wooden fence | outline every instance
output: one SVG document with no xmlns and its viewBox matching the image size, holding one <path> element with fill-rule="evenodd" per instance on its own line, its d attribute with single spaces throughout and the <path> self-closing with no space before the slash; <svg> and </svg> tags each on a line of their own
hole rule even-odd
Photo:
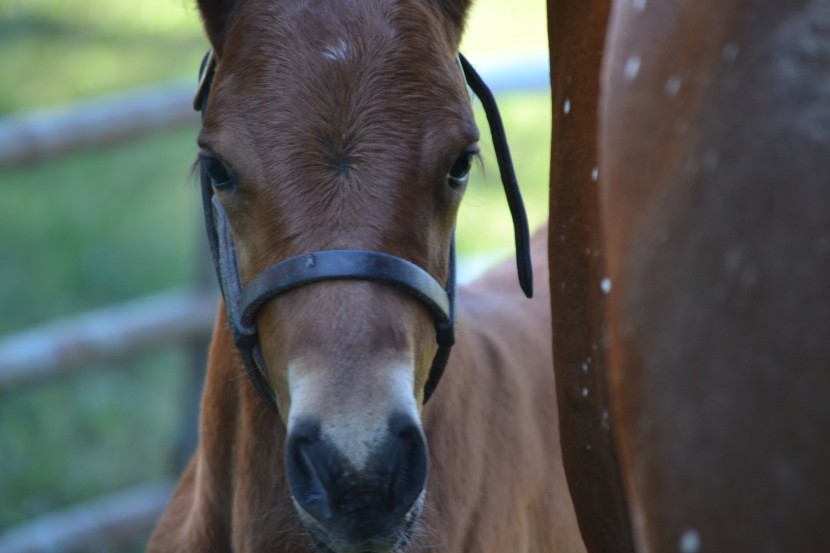
<svg viewBox="0 0 830 553">
<path fill-rule="evenodd" d="M 177 80 L 170 82 L 105 96 L 65 106 L 44 109 L 0 119 L 0 169 L 28 164 L 39 160 L 128 139 L 180 125 L 197 122 L 198 118 L 191 105 L 195 86 L 193 82 Z"/>
<path fill-rule="evenodd" d="M 0 536 L 0 550 L 4 553 L 65 553 L 127 550 L 135 544 L 137 537 L 148 535 L 161 511 L 166 505 L 172 491 L 172 482 L 161 482 L 139 486 L 72 507 L 64 511 L 43 516 L 29 523 L 14 529 Z"/>
<path fill-rule="evenodd" d="M 151 348 L 159 348 L 169 344 L 185 343 L 204 339 L 211 330 L 216 314 L 216 296 L 212 288 L 204 289 L 193 288 L 167 291 L 136 300 L 52 322 L 40 327 L 0 339 L 0 392 L 71 374 L 94 364 L 126 358 Z"/>
<path fill-rule="evenodd" d="M 183 402 L 181 425 L 171 464 L 181 467 L 195 446 L 198 404 L 207 348 L 216 313 L 217 295 L 210 267 L 199 270 L 200 278 L 189 288 L 165 291 L 116 305 L 47 323 L 38 327 L 0 338 L 0 395 L 25 387 L 84 371 L 97 364 L 120 360 L 150 350 L 177 344 L 188 350 L 191 358 L 189 379 L 193 381 Z M 191 106 L 195 83 L 189 80 L 176 80 L 161 84 L 109 95 L 69 105 L 35 111 L 0 119 L 0 170 L 12 168 L 106 144 L 133 139 L 155 132 L 197 122 L 198 118 Z M 156 482 L 142 485 L 49 514 L 0 534 L 0 553 L 119 551 L 148 533 L 168 499 L 172 482 Z"/>
<path fill-rule="evenodd" d="M 191 356 L 189 385 L 183 402 L 179 436 L 173 452 L 172 465 L 181 468 L 195 446 L 200 384 L 203 378 L 208 340 L 216 318 L 217 296 L 214 286 L 202 281 L 191 288 L 166 291 L 135 300 L 51 322 L 40 327 L 8 336 L 0 340 L 0 394 L 82 371 L 97 364 L 123 359 L 142 352 L 168 345 L 181 344 L 189 350 Z M 45 515 L 31 522 L 0 535 L 0 553 L 63 553 L 122 550 L 149 532 L 166 503 L 172 489 L 172 482 L 156 482 L 121 491 L 59 512 Z M 208 277 L 212 276 L 209 269 L 203 273 Z"/>
</svg>

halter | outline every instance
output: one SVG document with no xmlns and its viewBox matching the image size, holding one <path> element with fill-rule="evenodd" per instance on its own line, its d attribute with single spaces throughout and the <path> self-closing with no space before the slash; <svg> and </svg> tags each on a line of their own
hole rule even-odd
<svg viewBox="0 0 830 553">
<path fill-rule="evenodd" d="M 201 185 L 204 215 L 209 244 L 235 345 L 240 353 L 250 381 L 265 402 L 274 412 L 279 413 L 276 395 L 268 381 L 265 361 L 260 348 L 256 320 L 257 313 L 265 303 L 282 293 L 311 283 L 333 280 L 361 280 L 382 283 L 397 288 L 423 303 L 434 314 L 437 348 L 424 390 L 424 404 L 431 397 L 445 369 L 455 338 L 456 255 L 454 234 L 452 239 L 447 280 L 444 286 L 424 269 L 404 259 L 384 253 L 364 250 L 329 250 L 313 252 L 286 259 L 271 266 L 257 275 L 243 288 L 229 222 L 220 201 L 215 194 L 206 170 L 201 168 Z M 528 298 L 532 296 L 532 271 L 530 257 L 528 224 L 499 113 L 493 95 L 466 59 L 459 53 L 459 61 L 467 83 L 481 100 L 490 125 L 502 180 L 513 219 L 520 286 Z M 216 60 L 211 49 L 202 61 L 198 87 L 193 106 L 204 120 L 209 91 L 216 71 Z"/>
</svg>

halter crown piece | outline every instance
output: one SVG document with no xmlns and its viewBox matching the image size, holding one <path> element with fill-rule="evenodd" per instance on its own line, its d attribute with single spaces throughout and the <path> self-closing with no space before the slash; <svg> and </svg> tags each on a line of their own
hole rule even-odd
<svg viewBox="0 0 830 553">
<path fill-rule="evenodd" d="M 432 395 L 445 369 L 455 338 L 455 315 L 456 257 L 454 236 L 452 240 L 447 282 L 443 285 L 425 270 L 407 260 L 384 253 L 364 250 L 332 250 L 312 252 L 278 262 L 254 277 L 247 286 L 243 287 L 229 222 L 219 199 L 215 195 L 207 171 L 201 167 L 201 187 L 206 227 L 211 253 L 226 307 L 228 322 L 251 383 L 268 406 L 275 412 L 279 412 L 276 396 L 268 381 L 265 361 L 260 348 L 255 316 L 264 304 L 283 292 L 312 283 L 329 280 L 367 280 L 392 286 L 411 295 L 430 309 L 435 319 L 437 349 L 424 390 L 424 403 Z M 498 108 L 491 92 L 467 60 L 459 53 L 459 61 L 468 85 L 481 100 L 490 126 L 502 181 L 513 219 L 519 283 L 526 296 L 532 297 L 532 271 L 530 257 L 528 224 Z M 209 93 L 216 70 L 216 60 L 211 49 L 205 56 L 200 67 L 200 79 L 193 106 L 204 119 Z"/>
</svg>

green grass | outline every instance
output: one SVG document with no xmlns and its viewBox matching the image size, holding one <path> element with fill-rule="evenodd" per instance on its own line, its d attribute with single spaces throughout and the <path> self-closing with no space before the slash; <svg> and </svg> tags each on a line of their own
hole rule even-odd
<svg viewBox="0 0 830 553">
<path fill-rule="evenodd" d="M 202 35 L 194 2 L 182 0 L 143 0 L 139 2 L 106 2 L 102 0 L 4 0 L 0 5 L 0 59 L 0 114 L 51 105 L 192 73 L 208 45 Z"/>
<path fill-rule="evenodd" d="M 71 505 L 132 485 L 169 476 L 172 466 L 172 449 L 179 427 L 181 415 L 179 405 L 183 402 L 185 375 L 179 368 L 187 362 L 183 352 L 167 348 L 115 366 L 92 367 L 92 371 L 83 375 L 3 396 L 0 402 L 0 496 L 0 529 L 24 522 L 33 516 Z"/>
<path fill-rule="evenodd" d="M 0 204 L 0 235 L 15 238 L 3 247 L 3 254 L 14 262 L 0 264 L 0 290 L 5 291 L 2 311 L 17 314 L 14 320 L 4 316 L 0 321 L 0 333 L 66 314 L 137 296 L 157 289 L 185 283 L 194 277 L 198 210 L 196 188 L 189 175 L 190 164 L 195 155 L 195 127 L 149 137 L 129 144 L 44 163 L 36 167 L 0 173 L 0 188 L 3 200 Z"/>
<path fill-rule="evenodd" d="M 521 188 L 532 231 L 547 219 L 548 207 L 548 186 L 550 130 L 550 96 L 546 93 L 526 93 L 502 96 L 499 102 L 512 154 L 517 177 Z M 457 231 L 458 248 L 461 253 L 476 253 L 492 251 L 503 252 L 513 251 L 512 225 L 509 211 L 504 195 L 484 113 L 477 104 L 476 119 L 481 131 L 481 143 L 483 167 L 475 169 L 460 210 Z"/>
<path fill-rule="evenodd" d="M 197 189 L 188 175 L 196 128 L 189 128 L 94 152 L 41 164 L 37 167 L 0 173 L 0 236 L 12 238 L 3 242 L 0 269 L 0 334 L 67 315 L 174 286 L 185 285 L 194 278 L 201 229 L 197 224 Z M 39 387 L 16 390 L 0 397 L 0 529 L 21 522 L 34 515 L 169 473 L 174 432 L 179 424 L 181 402 L 184 395 L 183 351 L 171 348 L 113 365 L 95 367 L 88 373 Z"/>
<path fill-rule="evenodd" d="M 203 35 L 194 0 L 144 0 L 138 2 L 91 0 L 4 0 L 0 6 L 0 115 L 56 104 L 176 77 L 193 77 L 208 44 Z M 462 49 L 473 59 L 509 56 L 529 52 L 544 52 L 546 48 L 545 4 L 538 0 L 514 0 L 510 2 L 478 0 L 470 14 Z"/>
<path fill-rule="evenodd" d="M 197 186 L 188 172 L 196 152 L 194 128 L 185 128 L 25 168 L 0 173 L 0 336 L 62 316 L 191 282 L 195 275 L 198 247 L 204 247 Z M 172 348 L 43 385 L 0 395 L 0 531 L 42 513 L 153 478 L 167 475 L 187 384 L 182 369 L 186 352 Z M 0 114 L 55 104 L 174 77 L 192 77 L 207 45 L 190 0 L 145 0 L 135 3 L 94 0 L 4 0 L 0 8 Z M 532 225 L 546 219 L 550 107 L 546 93 L 504 96 L 501 106 Z M 512 250 L 512 229 L 481 109 L 476 112 L 482 132 L 484 171 L 474 173 L 459 217 L 458 240 L 461 252 Z M 464 49 L 475 62 L 493 55 L 544 49 L 544 15 L 542 2 L 523 0 L 507 4 L 489 0 L 479 2 L 470 22 Z"/>
</svg>

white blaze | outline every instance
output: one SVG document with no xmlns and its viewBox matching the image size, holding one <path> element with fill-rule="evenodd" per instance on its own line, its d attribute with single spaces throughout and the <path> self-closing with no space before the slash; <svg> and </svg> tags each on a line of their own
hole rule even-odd
<svg viewBox="0 0 830 553">
<path fill-rule="evenodd" d="M 393 414 L 409 414 L 413 421 L 418 421 L 419 417 L 414 392 L 414 369 L 412 363 L 402 362 L 395 364 L 390 364 L 364 375 L 367 381 L 344 388 L 332 383 L 331 377 L 326 370 L 311 370 L 300 363 L 294 363 L 289 366 L 289 388 L 291 396 L 291 407 L 288 419 L 288 430 L 297 419 L 312 419 L 320 422 L 321 438 L 347 459 L 356 471 L 364 468 L 373 453 L 387 438 L 389 419 Z"/>
</svg>

